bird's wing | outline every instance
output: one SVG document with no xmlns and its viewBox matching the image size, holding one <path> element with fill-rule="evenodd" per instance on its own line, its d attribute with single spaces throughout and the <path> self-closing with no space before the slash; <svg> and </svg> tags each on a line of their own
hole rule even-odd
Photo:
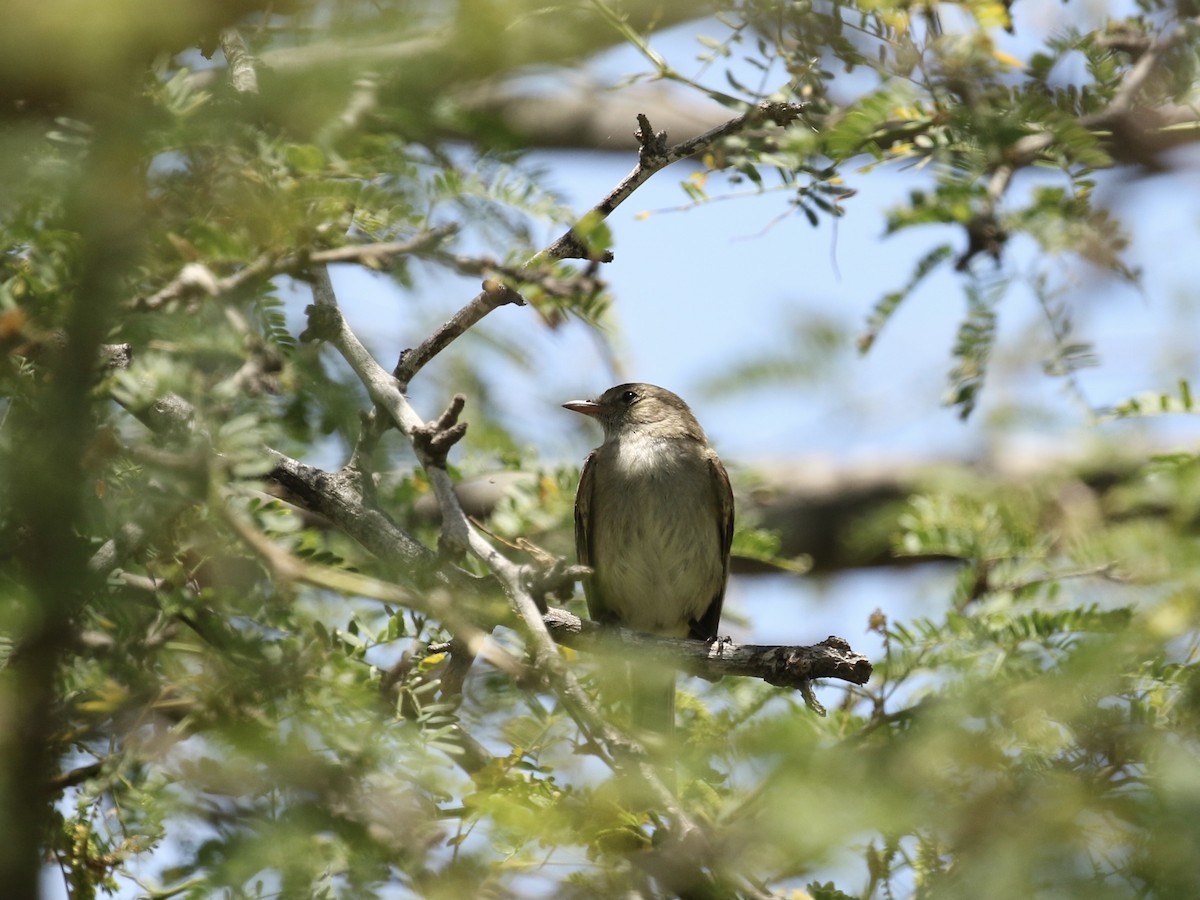
<svg viewBox="0 0 1200 900">
<path fill-rule="evenodd" d="M 581 473 L 575 506 L 575 538 L 578 564 L 592 567 L 594 558 L 590 528 L 592 513 L 596 463 L 594 450 L 585 459 Z M 584 590 L 590 617 L 596 621 L 605 621 L 607 617 L 607 610 L 602 597 L 602 593 L 593 576 L 583 578 Z"/>
<path fill-rule="evenodd" d="M 722 558 L 722 576 L 719 587 L 703 615 L 690 623 L 689 633 L 692 638 L 702 640 L 713 640 L 717 635 L 730 566 L 730 552 L 734 529 L 734 500 L 727 472 L 716 453 L 710 450 L 708 456 L 712 484 L 716 490 L 719 512 L 716 525 Z"/>
</svg>

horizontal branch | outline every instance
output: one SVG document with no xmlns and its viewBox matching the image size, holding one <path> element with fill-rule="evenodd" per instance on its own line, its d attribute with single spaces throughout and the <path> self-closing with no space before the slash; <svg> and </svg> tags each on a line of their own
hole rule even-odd
<svg viewBox="0 0 1200 900">
<path fill-rule="evenodd" d="M 623 154 L 628 152 L 627 129 L 641 111 L 660 129 L 670 134 L 699 134 L 730 119 L 730 108 L 678 85 L 657 81 L 621 85 L 620 91 L 573 68 L 557 72 L 553 78 L 530 86 L 525 80 L 488 80 L 461 93 L 456 97 L 465 108 L 502 122 L 506 132 L 517 136 L 526 146 L 544 149 L 581 149 Z M 452 134 L 459 139 L 470 135 Z"/>
<path fill-rule="evenodd" d="M 552 636 L 560 643 L 573 649 L 626 657 L 647 654 L 684 672 L 712 680 L 726 676 L 752 677 L 780 687 L 801 689 L 814 678 L 832 678 L 860 685 L 867 683 L 874 669 L 867 657 L 853 650 L 844 639 L 832 636 L 817 644 L 808 646 L 738 645 L 727 639 L 710 642 L 659 636 L 584 620 L 565 610 L 555 608 L 548 611 L 543 617 Z"/>
<path fill-rule="evenodd" d="M 154 294 L 134 300 L 134 307 L 141 309 L 153 309 L 161 307 L 172 301 L 207 296 L 220 296 L 255 281 L 336 263 L 357 263 L 377 270 L 398 258 L 426 251 L 438 245 L 457 231 L 457 225 L 444 225 L 427 230 L 407 240 L 347 245 L 323 250 L 300 249 L 281 253 L 264 253 L 231 275 L 218 277 L 205 265 L 193 262 L 184 266 L 176 277 Z"/>
<path fill-rule="evenodd" d="M 264 48 L 256 60 L 286 86 L 302 87 L 305 81 L 291 83 L 290 79 L 344 78 L 379 71 L 400 87 L 412 83 L 414 74 L 420 73 L 432 96 L 458 89 L 469 90 L 469 83 L 494 83 L 533 64 L 571 66 L 624 42 L 619 31 L 599 26 L 593 17 L 558 15 L 554 27 L 547 27 L 545 16 L 532 13 L 540 4 L 525 1 L 506 5 L 501 32 L 481 27 L 478 16 L 434 17 L 435 22 L 426 32 L 406 16 L 405 27 L 352 36 L 330 36 L 328 29 L 315 32 L 311 40 Z M 623 12 L 630 28 L 645 31 L 664 28 L 708 15 L 714 4 L 695 0 L 659 0 L 652 4 L 629 4 Z M 219 65 L 194 70 L 186 76 L 186 83 L 194 90 L 211 89 L 224 73 Z"/>
</svg>

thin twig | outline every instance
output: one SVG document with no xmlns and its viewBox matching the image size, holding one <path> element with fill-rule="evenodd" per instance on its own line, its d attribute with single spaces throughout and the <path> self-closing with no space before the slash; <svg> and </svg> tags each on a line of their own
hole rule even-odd
<svg viewBox="0 0 1200 900">
<path fill-rule="evenodd" d="M 103 762 L 97 761 L 65 772 L 61 772 L 49 778 L 46 786 L 51 793 L 56 794 L 68 788 L 73 787 L 99 775 L 103 768 Z"/>
<path fill-rule="evenodd" d="M 535 285 L 548 296 L 565 299 L 598 293 L 603 285 L 593 272 L 587 269 L 567 272 L 548 264 L 539 269 L 530 265 L 522 266 L 508 265 L 487 257 L 475 257 L 438 251 L 429 254 L 432 260 L 442 263 L 464 275 L 504 278 L 510 285 Z"/>
<path fill-rule="evenodd" d="M 671 146 L 666 145 L 664 132 L 654 133 L 645 115 L 639 115 L 639 130 L 637 134 L 640 146 L 638 163 L 624 179 L 584 216 L 583 220 L 604 220 L 655 173 L 674 162 L 702 153 L 724 138 L 767 121 L 780 125 L 788 124 L 801 116 L 805 109 L 804 105 L 792 103 L 762 103 L 698 136 Z M 536 266 L 553 259 L 590 258 L 588 250 L 572 228 L 529 260 L 525 267 Z M 611 254 L 605 254 L 600 261 L 611 261 Z"/>
<path fill-rule="evenodd" d="M 526 306 L 526 300 L 520 293 L 505 284 L 494 279 L 487 279 L 483 283 L 481 292 L 470 301 L 416 348 L 404 350 L 393 374 L 398 382 L 401 391 L 406 390 L 412 378 L 430 361 L 451 343 L 495 309 L 507 304 Z"/>
<path fill-rule="evenodd" d="M 408 240 L 365 244 L 357 244 L 317 251 L 299 251 L 287 253 L 267 253 L 261 255 L 233 274 L 219 278 L 201 263 L 187 263 L 174 279 L 154 294 L 134 301 L 135 308 L 155 309 L 175 300 L 193 298 L 204 295 L 217 296 L 225 294 L 256 280 L 324 265 L 342 263 L 358 263 L 373 268 L 381 268 L 394 259 L 426 251 L 439 244 L 458 231 L 456 225 L 444 225 L 432 228 Z"/>
</svg>

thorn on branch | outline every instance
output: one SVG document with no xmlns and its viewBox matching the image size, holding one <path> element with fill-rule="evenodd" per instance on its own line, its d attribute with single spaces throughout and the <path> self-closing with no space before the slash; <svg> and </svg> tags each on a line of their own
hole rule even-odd
<svg viewBox="0 0 1200 900">
<path fill-rule="evenodd" d="M 663 166 L 668 160 L 667 132 L 663 131 L 655 133 L 645 113 L 637 113 L 638 129 L 635 133 L 635 138 L 640 142 L 639 161 L 640 166 L 654 169 Z"/>
<path fill-rule="evenodd" d="M 465 435 L 469 423 L 457 421 L 465 406 L 466 398 L 461 394 L 456 394 L 445 412 L 437 419 L 414 429 L 412 435 L 413 445 L 422 458 L 425 464 L 445 469 L 449 449 Z"/>
<path fill-rule="evenodd" d="M 756 107 L 759 117 L 782 127 L 790 124 L 804 114 L 807 104 L 803 103 L 773 102 L 765 102 Z"/>
</svg>

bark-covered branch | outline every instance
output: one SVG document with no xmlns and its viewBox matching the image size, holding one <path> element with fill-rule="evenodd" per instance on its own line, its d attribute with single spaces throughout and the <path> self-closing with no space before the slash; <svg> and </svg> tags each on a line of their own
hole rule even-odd
<svg viewBox="0 0 1200 900">
<path fill-rule="evenodd" d="M 843 638 L 832 636 L 817 644 L 804 646 L 762 645 L 738 645 L 725 638 L 710 642 L 667 637 L 617 627 L 605 626 L 580 618 L 565 610 L 556 608 L 548 611 L 543 618 L 556 641 L 573 649 L 628 658 L 652 656 L 656 663 L 670 665 L 684 672 L 712 680 L 727 676 L 758 678 L 776 686 L 798 689 L 815 678 L 832 678 L 859 685 L 866 684 L 872 673 L 872 666 L 867 657 L 853 650 Z"/>
<path fill-rule="evenodd" d="M 220 45 L 228 63 L 230 84 L 236 92 L 257 94 L 259 89 L 256 68 L 256 62 L 240 32 L 235 28 L 222 29 L 219 38 Z"/>
<path fill-rule="evenodd" d="M 220 296 L 250 283 L 284 274 L 302 272 L 336 263 L 357 263 L 372 268 L 380 268 L 403 256 L 412 255 L 430 250 L 457 232 L 457 225 L 446 225 L 432 228 L 406 240 L 400 241 L 354 244 L 323 250 L 300 249 L 282 253 L 264 253 L 231 275 L 218 277 L 202 263 L 189 263 L 182 268 L 177 276 L 153 294 L 135 299 L 134 308 L 155 309 L 175 300 L 192 300 L 205 296 Z"/>
<path fill-rule="evenodd" d="M 506 285 L 493 279 L 484 280 L 481 292 L 417 347 L 403 352 L 393 374 L 402 390 L 406 389 L 412 378 L 430 361 L 453 341 L 472 327 L 488 314 L 502 305 L 511 304 L 525 307 L 526 301 L 517 291 Z"/>
<path fill-rule="evenodd" d="M 639 113 L 645 114 L 660 129 L 670 134 L 699 134 L 719 125 L 730 117 L 729 108 L 678 85 L 657 81 L 622 85 L 619 90 L 586 77 L 575 70 L 563 70 L 554 80 L 553 89 L 547 90 L 543 84 L 532 88 L 520 81 L 492 81 L 468 89 L 460 95 L 461 102 L 476 114 L 499 120 L 506 131 L 519 137 L 527 146 L 548 149 L 586 149 L 625 154 L 629 149 L 629 127 Z"/>
<path fill-rule="evenodd" d="M 1074 505 L 1107 510 L 1109 492 L 1124 487 L 1143 468 L 1145 459 L 1166 447 L 1129 445 L 1118 447 L 1098 446 L 1089 451 L 1067 446 L 1057 453 L 1000 443 L 985 459 L 939 461 L 894 459 L 848 463 L 817 455 L 798 456 L 788 461 L 759 464 L 746 460 L 742 467 L 752 475 L 754 488 L 739 499 L 739 511 L 779 536 L 781 557 L 808 556 L 814 574 L 933 561 L 929 556 L 897 556 L 893 539 L 900 529 L 899 518 L 912 496 L 967 481 L 1001 490 L 1008 486 L 1052 482 L 1072 488 L 1045 492 L 1045 519 L 1071 518 Z M 456 483 L 455 492 L 472 517 L 485 521 L 506 494 L 537 484 L 537 473 L 505 470 Z M 734 556 L 731 569 L 739 576 L 778 572 L 764 562 Z M 421 498 L 413 510 L 422 521 L 435 521 L 436 507 L 430 498 Z"/>
<path fill-rule="evenodd" d="M 583 217 L 584 221 L 604 220 L 654 174 L 672 163 L 703 153 L 725 138 L 765 122 L 772 122 L 783 127 L 803 115 L 804 105 L 791 103 L 762 103 L 742 114 L 726 121 L 697 136 L 673 145 L 667 145 L 667 132 L 654 130 L 645 114 L 638 113 L 638 130 L 635 134 L 640 144 L 638 163 L 631 172 Z M 580 238 L 573 227 L 530 260 L 529 265 L 537 265 L 548 259 L 590 259 L 593 254 Z M 601 261 L 612 261 L 611 253 L 600 255 Z"/>
<path fill-rule="evenodd" d="M 502 555 L 466 518 L 445 465 L 445 453 L 464 432 L 459 401 L 434 423 L 425 423 L 403 394 L 410 379 L 443 349 L 498 306 L 523 301 L 514 289 L 498 282 L 485 282 L 484 290 L 422 344 L 402 357 L 394 375 L 375 361 L 342 317 L 324 264 L 343 260 L 375 265 L 393 255 L 431 248 L 451 231 L 431 231 L 403 245 L 261 256 L 233 275 L 218 280 L 203 267 L 186 267 L 174 281 L 139 304 L 150 309 L 177 298 L 226 292 L 248 282 L 289 271 L 305 270 L 313 280 L 314 300 L 302 340 L 324 340 L 337 350 L 366 388 L 378 417 L 387 417 L 411 442 L 428 476 L 441 513 L 442 531 L 437 554 L 410 538 L 363 499 L 364 478 L 370 475 L 356 467 L 366 456 L 356 453 L 348 467 L 336 473 L 323 472 L 270 450 L 276 465 L 271 477 L 306 509 L 324 516 L 384 559 L 396 558 L 427 571 L 469 552 L 483 563 L 506 594 L 523 626 L 538 671 L 550 682 L 599 755 L 611 766 L 637 772 L 659 807 L 670 814 L 678 840 L 703 842 L 703 831 L 679 803 L 640 745 L 612 727 L 566 666 L 542 617 L 542 598 L 533 594 L 531 571 Z M 709 677 L 750 673 L 776 684 L 804 687 L 815 677 L 867 678 L 870 665 L 841 642 L 831 641 L 824 650 L 795 648 L 736 648 L 720 642 L 684 667 L 700 666 Z M 591 216 L 607 216 L 657 170 L 705 150 L 726 136 L 763 121 L 790 122 L 801 113 L 795 104 L 764 104 L 697 137 L 669 147 L 664 133 L 655 133 L 645 114 L 638 115 L 641 148 L 636 169 L 593 208 Z M 278 558 L 270 546 L 244 522 L 231 520 L 233 528 L 281 573 L 296 575 L 296 560 Z M 551 260 L 583 255 L 573 231 L 532 258 L 525 268 L 533 270 Z M 571 640 L 600 642 L 593 629 L 580 625 Z M 377 432 L 379 422 L 364 421 L 364 431 Z M 685 655 L 698 649 L 684 646 L 674 651 Z M 841 653 L 841 667 L 832 661 Z"/>
</svg>

